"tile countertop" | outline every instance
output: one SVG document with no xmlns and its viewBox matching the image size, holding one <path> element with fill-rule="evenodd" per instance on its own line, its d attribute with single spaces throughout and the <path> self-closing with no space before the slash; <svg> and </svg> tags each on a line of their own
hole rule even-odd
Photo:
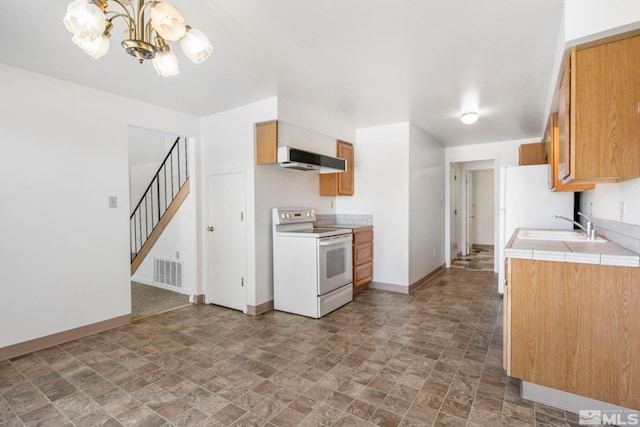
<svg viewBox="0 0 640 427">
<path fill-rule="evenodd" d="M 549 261 L 607 265 L 633 267 L 640 267 L 640 255 L 624 248 L 612 242 L 585 242 L 554 240 L 522 239 L 517 238 L 519 229 L 517 229 L 505 247 L 505 258 L 531 259 Z"/>
</svg>

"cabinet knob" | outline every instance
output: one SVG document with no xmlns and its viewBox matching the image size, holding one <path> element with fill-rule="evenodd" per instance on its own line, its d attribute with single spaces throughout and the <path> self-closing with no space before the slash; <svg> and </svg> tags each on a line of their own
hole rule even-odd
<svg viewBox="0 0 640 427">
<path fill-rule="evenodd" d="M 207 231 L 212 232 L 214 231 L 214 227 L 212 226 L 208 226 L 207 229 Z"/>
</svg>

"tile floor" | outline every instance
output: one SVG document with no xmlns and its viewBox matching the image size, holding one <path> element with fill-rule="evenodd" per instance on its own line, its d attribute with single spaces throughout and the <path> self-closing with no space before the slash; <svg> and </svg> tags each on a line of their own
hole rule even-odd
<svg viewBox="0 0 640 427">
<path fill-rule="evenodd" d="M 258 426 L 577 426 L 577 415 L 520 399 L 518 380 L 507 378 L 502 369 L 502 299 L 496 292 L 496 276 L 492 273 L 450 268 L 410 295 L 365 290 L 351 303 L 318 321 L 275 311 L 255 318 L 212 305 L 189 307 L 151 317 L 126 326 L 0 363 L 0 426 Z"/>
<path fill-rule="evenodd" d="M 474 245 L 471 250 L 470 254 L 466 256 L 460 256 L 452 262 L 452 268 L 459 268 L 478 271 L 483 271 L 494 272 L 494 248 L 490 245 Z"/>
</svg>

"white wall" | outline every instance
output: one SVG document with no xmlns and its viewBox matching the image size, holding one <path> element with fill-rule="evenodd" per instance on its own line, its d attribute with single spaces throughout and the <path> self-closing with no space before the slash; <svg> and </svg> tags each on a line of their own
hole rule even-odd
<svg viewBox="0 0 640 427">
<path fill-rule="evenodd" d="M 607 219 L 632 224 L 640 225 L 640 177 L 632 180 L 610 184 L 597 184 L 595 189 L 590 191 L 586 191 L 582 193 L 580 203 L 582 212 L 586 214 L 599 218 Z M 621 214 L 621 202 L 624 202 L 624 210 Z"/>
<path fill-rule="evenodd" d="M 130 183 L 129 188 L 129 205 L 132 211 L 135 210 L 137 204 L 143 196 L 162 161 L 162 159 L 157 161 L 143 164 L 131 165 L 129 167 L 129 179 Z"/>
<path fill-rule="evenodd" d="M 130 182 L 130 204 L 132 212 L 143 195 L 165 157 L 174 143 L 177 136 L 128 125 L 129 184 Z"/>
<path fill-rule="evenodd" d="M 409 284 L 414 283 L 444 264 L 444 233 L 444 149 L 442 145 L 417 127 L 411 125 L 410 130 L 409 153 L 409 227 L 408 231 L 409 241 Z"/>
<path fill-rule="evenodd" d="M 271 209 L 275 207 L 310 207 L 321 213 L 330 211 L 330 198 L 319 196 L 319 174 L 282 169 L 275 165 L 255 165 L 254 154 L 254 125 L 259 122 L 278 119 L 279 125 L 279 146 L 287 145 L 335 156 L 337 139 L 355 141 L 355 132 L 328 118 L 317 114 L 282 99 L 272 98 L 266 100 L 203 118 L 202 123 L 202 168 L 205 174 L 222 170 L 237 169 L 245 170 L 247 179 L 246 195 L 247 213 L 247 304 L 255 306 L 273 299 L 272 262 L 272 231 Z M 203 192 L 202 201 L 207 203 Z M 206 247 L 202 252 L 206 257 Z"/>
<path fill-rule="evenodd" d="M 491 170 L 483 170 L 473 171 L 473 201 L 475 205 L 475 209 L 474 213 L 475 219 L 475 226 L 472 233 L 470 244 L 494 245 L 494 224 L 495 202 L 494 179 L 494 172 L 492 168 Z"/>
<path fill-rule="evenodd" d="M 634 29 L 640 28 L 640 2 L 636 0 L 565 0 L 565 40 L 567 46 L 592 40 Z M 581 196 L 581 210 L 591 212 L 595 217 L 635 224 L 640 224 L 640 179 L 635 179 L 626 182 L 610 184 L 598 184 L 594 190 L 583 192 Z M 625 211 L 622 221 L 620 214 L 620 201 L 625 201 Z"/>
<path fill-rule="evenodd" d="M 565 0 L 565 41 L 570 45 L 577 44 L 633 29 L 640 28 L 640 3 L 636 0 Z"/>
<path fill-rule="evenodd" d="M 259 168 L 254 169 L 254 123 L 271 120 L 277 118 L 277 98 L 271 98 L 231 110 L 202 118 L 201 176 L 199 197 L 201 201 L 199 208 L 199 246 L 202 257 L 199 262 L 201 269 L 200 273 L 203 290 L 206 293 L 207 279 L 206 264 L 207 249 L 204 245 L 204 220 L 206 216 L 206 175 L 233 170 L 241 170 L 245 172 L 246 184 L 245 191 L 246 208 L 247 258 L 246 299 L 248 305 L 256 305 L 265 301 L 255 299 L 257 295 L 263 293 L 257 289 L 263 286 L 262 271 L 258 272 L 258 264 L 262 264 L 266 255 L 262 249 L 257 247 L 257 236 L 269 231 L 264 229 L 265 225 L 258 232 L 258 224 L 262 224 L 264 220 L 257 212 L 257 197 L 255 181 L 259 179 Z"/>
<path fill-rule="evenodd" d="M 134 125 L 182 135 L 196 135 L 200 132 L 197 118 L 0 64 L 0 90 L 4 96 L 0 108 L 0 183 L 0 199 L 3 203 L 0 225 L 0 321 L 4 329 L 0 337 L 0 347 L 14 344 L 125 315 L 130 313 L 129 204 L 127 125 Z M 118 207 L 112 210 L 108 207 L 108 196 L 118 197 Z"/>
<path fill-rule="evenodd" d="M 255 169 L 256 252 L 256 302 L 259 304 L 273 299 L 272 246 L 272 227 L 271 210 L 275 207 L 311 207 L 319 213 L 333 213 L 330 202 L 336 198 L 319 197 L 319 175 L 315 173 L 283 169 L 275 165 L 257 165 Z M 277 110 L 279 146 L 291 146 L 332 156 L 336 155 L 337 138 L 349 142 L 355 142 L 356 138 L 355 130 L 349 128 L 327 116 L 300 106 L 278 97 Z"/>
<path fill-rule="evenodd" d="M 357 130 L 356 143 L 354 154 L 355 192 L 354 196 L 337 198 L 336 207 L 338 212 L 348 214 L 373 214 L 374 232 L 374 282 L 405 286 L 410 285 L 408 272 L 409 258 L 408 232 L 409 228 L 409 148 L 410 126 L 409 122 Z"/>
</svg>

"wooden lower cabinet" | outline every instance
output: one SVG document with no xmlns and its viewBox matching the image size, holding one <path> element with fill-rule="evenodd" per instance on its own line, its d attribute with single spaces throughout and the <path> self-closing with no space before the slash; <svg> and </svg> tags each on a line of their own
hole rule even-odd
<svg viewBox="0 0 640 427">
<path fill-rule="evenodd" d="M 509 259 L 504 299 L 505 341 L 504 365 L 508 375 L 536 384 L 637 410 L 640 406 L 640 268 L 515 259 Z"/>
<path fill-rule="evenodd" d="M 353 228 L 353 281 L 354 293 L 363 290 L 373 277 L 373 226 Z"/>
<path fill-rule="evenodd" d="M 373 262 L 367 262 L 367 263 L 353 267 L 353 282 L 354 288 L 359 288 L 365 285 L 371 281 L 373 276 Z"/>
<path fill-rule="evenodd" d="M 507 258 L 505 260 L 505 281 L 503 293 L 503 329 L 504 333 L 503 340 L 503 367 L 510 376 L 511 374 L 511 368 L 510 364 L 511 360 L 511 303 L 510 288 L 511 276 L 510 278 L 511 259 Z"/>
</svg>

